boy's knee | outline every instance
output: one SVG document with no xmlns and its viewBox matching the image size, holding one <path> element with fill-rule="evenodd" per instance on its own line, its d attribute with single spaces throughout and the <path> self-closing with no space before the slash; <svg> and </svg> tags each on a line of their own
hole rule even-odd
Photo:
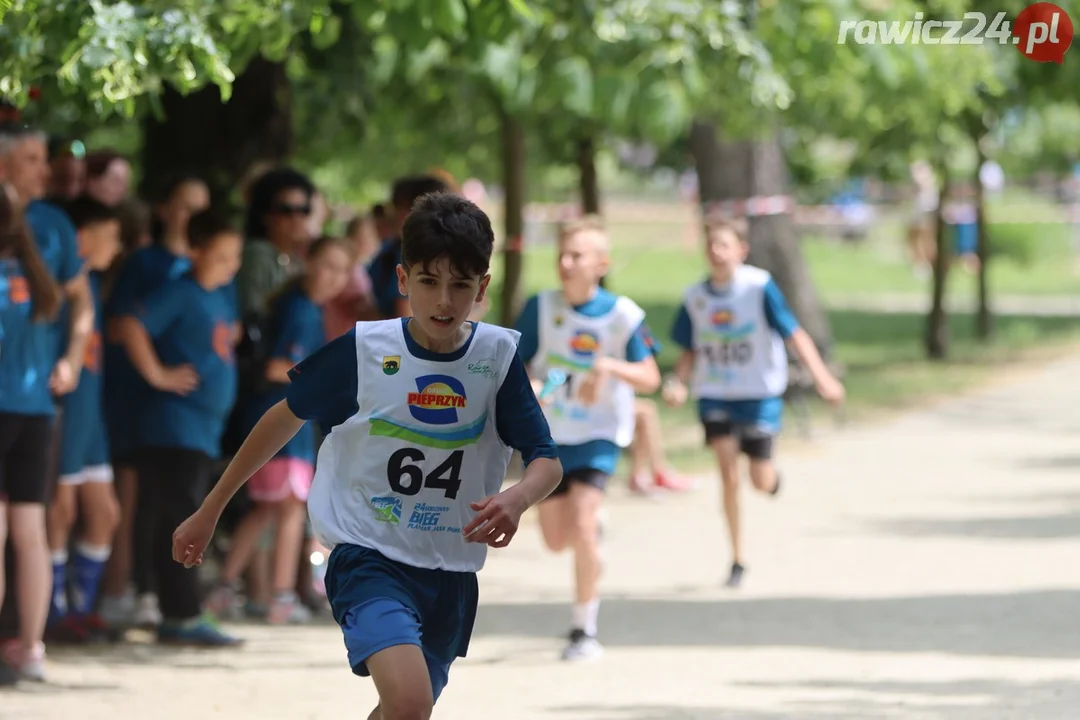
<svg viewBox="0 0 1080 720">
<path fill-rule="evenodd" d="M 69 493 L 63 492 L 58 492 L 54 501 L 49 507 L 48 516 L 48 521 L 52 527 L 66 531 L 70 531 L 76 520 L 77 504 L 74 499 Z"/>
<path fill-rule="evenodd" d="M 391 697 L 380 697 L 379 716 L 380 720 L 430 720 L 433 708 L 433 704 L 430 698 L 421 693 L 417 693 L 413 690 L 403 690 Z"/>
</svg>

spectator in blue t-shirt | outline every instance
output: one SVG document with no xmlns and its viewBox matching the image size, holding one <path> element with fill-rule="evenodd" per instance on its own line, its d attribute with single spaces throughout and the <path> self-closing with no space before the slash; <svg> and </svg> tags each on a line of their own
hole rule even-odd
<svg viewBox="0 0 1080 720">
<path fill-rule="evenodd" d="M 432 176 L 423 175 L 398 179 L 393 186 L 391 196 L 393 214 L 388 226 L 392 228 L 393 236 L 385 240 L 368 267 L 374 298 L 380 314 L 384 319 L 411 316 L 409 301 L 399 290 L 397 268 L 401 261 L 401 230 L 415 202 L 422 196 L 432 193 L 446 192 L 450 189 L 443 180 Z"/>
<path fill-rule="evenodd" d="M 43 133 L 25 126 L 0 128 L 0 179 L 6 182 L 10 201 L 22 209 L 20 222 L 27 228 L 46 270 L 60 287 L 62 302 L 66 303 L 66 321 L 52 320 L 44 330 L 34 327 L 32 344 L 26 346 L 24 385 L 5 395 L 6 410 L 17 414 L 47 419 L 32 423 L 43 434 L 18 443 L 17 447 L 35 447 L 40 440 L 49 449 L 56 429 L 55 398 L 67 394 L 76 386 L 93 326 L 93 307 L 88 280 L 77 251 L 75 231 L 67 216 L 57 207 L 42 200 L 46 193 L 49 170 L 46 139 Z M 25 608 L 15 608 L 10 601 L 0 613 L 6 635 L 19 632 L 27 643 L 25 657 L 15 660 L 23 675 L 43 677 L 43 647 L 30 643 L 33 636 L 40 638 L 39 628 L 44 626 L 48 601 Z M 20 586 L 31 586 L 35 596 L 40 592 L 46 599 L 49 593 L 48 564 L 46 560 L 43 579 L 17 580 Z M 41 541 L 44 542 L 44 506 L 25 512 L 41 515 Z M 36 468 L 29 468 L 23 481 L 28 485 L 37 481 Z M 47 499 L 51 493 L 50 479 L 44 476 L 42 492 Z M 16 614 L 22 618 L 18 631 L 11 627 Z M 16 579 L 7 575 L 8 586 L 14 586 Z M 32 543 L 38 547 L 35 534 Z"/>
<path fill-rule="evenodd" d="M 44 666 L 43 638 L 50 585 L 45 509 L 48 498 L 47 472 L 51 445 L 53 404 L 48 381 L 54 355 L 52 324 L 61 304 L 60 291 L 38 252 L 10 189 L 6 185 L 0 193 L 0 468 L 0 525 L 8 523 L 17 572 L 9 574 L 11 580 L 0 584 L 0 605 L 3 601 L 5 587 L 21 592 L 24 603 L 19 607 L 19 638 L 5 658 L 23 675 L 43 679 Z M 5 563 L 0 552 L 0 574 Z"/>
<path fill-rule="evenodd" d="M 265 465 L 248 480 L 248 492 L 256 507 L 241 520 L 232 538 L 232 544 L 219 578 L 219 583 L 208 599 L 207 610 L 219 615 L 235 606 L 240 575 L 245 571 L 259 540 L 272 520 L 275 532 L 273 583 L 274 596 L 266 618 L 272 625 L 307 620 L 307 613 L 295 591 L 302 548 L 307 499 L 313 478 L 316 449 L 315 427 L 307 424 Z M 308 254 L 304 275 L 287 283 L 270 303 L 269 352 L 263 371 L 263 389 L 243 409 L 247 420 L 245 435 L 270 408 L 285 398 L 289 380 L 288 370 L 327 343 L 322 307 L 344 289 L 352 266 L 353 250 L 348 241 L 324 236 L 313 243 Z"/>
<path fill-rule="evenodd" d="M 209 488 L 226 420 L 234 403 L 237 384 L 234 350 L 239 330 L 234 296 L 227 291 L 240 265 L 242 239 L 231 223 L 211 209 L 190 219 L 188 231 L 193 270 L 147 296 L 121 324 L 121 336 L 134 366 L 153 389 L 140 408 L 135 462 L 139 481 L 135 535 L 150 541 L 136 544 L 136 558 L 146 551 L 157 582 L 162 624 L 157 628 L 160 641 L 214 647 L 237 644 L 235 640 L 201 618 L 198 576 L 171 562 L 171 536 L 178 524 L 199 506 Z"/>
</svg>

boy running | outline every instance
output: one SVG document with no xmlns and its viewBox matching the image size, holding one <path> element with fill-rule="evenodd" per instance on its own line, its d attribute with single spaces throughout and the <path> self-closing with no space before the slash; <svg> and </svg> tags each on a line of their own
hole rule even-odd
<svg viewBox="0 0 1080 720">
<path fill-rule="evenodd" d="M 448 193 L 424 196 L 413 209 L 402 231 L 402 261 L 397 270 L 400 291 L 410 301 L 414 317 L 358 323 L 353 330 L 325 345 L 292 370 L 286 398 L 269 409 L 252 430 L 203 506 L 178 528 L 174 536 L 173 558 L 189 568 L 199 564 L 228 499 L 310 420 L 318 421 L 326 432 L 308 502 L 310 518 L 318 540 L 331 550 L 325 586 L 335 619 L 341 626 L 352 672 L 373 678 L 381 701 L 369 719 L 427 718 L 447 682 L 450 664 L 467 651 L 477 607 L 477 572 L 484 564 L 487 546 L 506 547 L 515 535 L 521 515 L 553 490 L 562 473 L 550 434 L 517 351 L 517 332 L 465 320 L 486 291 L 494 237 L 488 217 L 472 203 Z M 500 492 L 513 448 L 521 451 L 526 470 L 521 482 Z"/>
<path fill-rule="evenodd" d="M 774 495 L 780 490 L 780 478 L 772 462 L 773 439 L 779 431 L 788 376 L 787 343 L 811 373 L 820 396 L 831 404 L 843 402 L 845 389 L 828 370 L 810 336 L 799 325 L 768 271 L 743 264 L 749 250 L 743 224 L 725 221 L 709 224 L 706 234 L 710 278 L 688 289 L 672 329 L 672 338 L 683 350 L 673 377 L 665 381 L 664 394 L 667 403 L 678 406 L 687 400 L 689 382 L 704 426 L 706 441 L 717 457 L 723 484 L 723 507 L 732 546 L 733 561 L 727 586 L 739 587 L 744 571 L 738 491 L 738 460 L 740 449 L 750 458 L 750 479 L 757 490 Z"/>
<path fill-rule="evenodd" d="M 534 386 L 544 405 L 565 474 L 557 488 L 539 508 L 540 525 L 545 543 L 551 551 L 574 550 L 574 601 L 570 635 L 562 656 L 564 660 L 592 660 L 603 654 L 596 636 L 599 604 L 598 583 L 601 572 L 599 518 L 607 480 L 615 470 L 621 449 L 630 445 L 635 432 L 635 392 L 652 393 L 660 386 L 661 375 L 653 355 L 655 344 L 645 321 L 645 312 L 628 298 L 617 296 L 599 286 L 609 267 L 609 239 L 599 219 L 589 216 L 564 228 L 559 241 L 558 268 L 561 290 L 542 293 L 526 302 L 516 326 L 522 334 L 520 348 L 523 359 L 529 363 Z"/>
</svg>

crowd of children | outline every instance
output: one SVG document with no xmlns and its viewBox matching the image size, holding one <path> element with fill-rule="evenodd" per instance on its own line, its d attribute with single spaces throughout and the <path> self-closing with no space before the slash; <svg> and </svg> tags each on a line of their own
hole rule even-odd
<svg viewBox="0 0 1080 720">
<path fill-rule="evenodd" d="M 515 536 L 522 513 L 536 504 L 544 545 L 573 553 L 573 601 L 564 660 L 597 659 L 605 490 L 621 453 L 636 439 L 637 395 L 658 392 L 672 405 L 696 398 L 706 440 L 716 453 L 733 553 L 727 584 L 737 587 L 745 573 L 738 508 L 738 458 L 746 453 L 755 488 L 776 495 L 781 479 L 772 464 L 773 437 L 779 432 L 788 363 L 785 342 L 809 369 L 824 399 L 840 403 L 845 395 L 767 272 L 746 265 L 746 229 L 736 222 L 711 223 L 706 234 L 709 275 L 688 291 L 670 334 L 683 353 L 667 381 L 655 361 L 660 346 L 640 305 L 601 286 L 610 263 L 610 240 L 600 220 L 590 216 L 564 226 L 558 239 L 558 286 L 527 300 L 512 330 L 477 321 L 484 314 L 494 236 L 488 217 L 439 177 L 421 176 L 395 182 L 387 209 L 371 214 L 383 243 L 371 243 L 373 221 L 353 224 L 366 235 L 370 262 L 362 265 L 355 241 L 319 236 L 309 225 L 316 189 L 295 170 L 270 169 L 249 188 L 247 225 L 242 230 L 210 203 L 204 182 L 189 176 L 167 185 L 154 212 L 153 244 L 125 249 L 117 207 L 85 193 L 50 204 L 41 200 L 47 171 L 44 137 L 27 129 L 0 135 L 0 348 L 0 539 L 9 538 L 17 568 L 7 594 L 17 596 L 17 630 L 2 644 L 5 667 L 33 680 L 44 678 L 44 640 L 86 641 L 133 622 L 151 625 L 162 642 L 224 647 L 239 643 L 213 620 L 235 609 L 242 590 L 252 599 L 259 554 L 270 558 L 266 618 L 274 624 L 301 620 L 305 537 L 329 551 L 325 587 L 331 612 L 341 627 L 352 672 L 373 676 L 381 698 L 371 718 L 426 717 L 446 683 L 451 663 L 466 652 L 477 607 L 476 575 L 489 547 L 504 548 Z M 204 599 L 198 571 L 218 523 L 229 523 L 229 542 L 215 584 Z M 523 480 L 502 490 L 512 451 L 522 454 Z M 59 458 L 57 487 L 49 481 L 52 454 Z"/>
</svg>

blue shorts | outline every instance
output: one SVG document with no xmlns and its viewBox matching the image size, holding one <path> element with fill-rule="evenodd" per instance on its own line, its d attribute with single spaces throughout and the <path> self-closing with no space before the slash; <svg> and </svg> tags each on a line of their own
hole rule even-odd
<svg viewBox="0 0 1080 720">
<path fill-rule="evenodd" d="M 60 422 L 60 445 L 59 468 L 60 482 L 64 484 L 80 484 L 84 482 L 110 482 L 112 478 L 108 438 L 100 398 L 97 394 L 82 392 L 77 389 L 64 398 L 62 418 Z"/>
<path fill-rule="evenodd" d="M 776 435 L 780 432 L 784 404 L 782 396 L 762 399 L 744 400 L 723 400 L 703 398 L 698 401 L 699 418 L 707 431 L 711 428 L 728 427 L 728 434 L 737 434 L 754 433 L 768 435 Z"/>
<path fill-rule="evenodd" d="M 387 558 L 375 550 L 355 545 L 339 545 L 332 551 L 327 565 L 326 589 L 335 619 L 342 629 L 350 666 L 355 675 L 369 676 L 365 661 L 377 652 L 397 645 L 412 644 L 420 647 L 426 660 L 434 698 L 438 699 L 448 680 L 450 666 L 455 659 L 466 655 L 474 624 L 478 600 L 478 587 L 475 573 L 416 568 Z"/>
</svg>

